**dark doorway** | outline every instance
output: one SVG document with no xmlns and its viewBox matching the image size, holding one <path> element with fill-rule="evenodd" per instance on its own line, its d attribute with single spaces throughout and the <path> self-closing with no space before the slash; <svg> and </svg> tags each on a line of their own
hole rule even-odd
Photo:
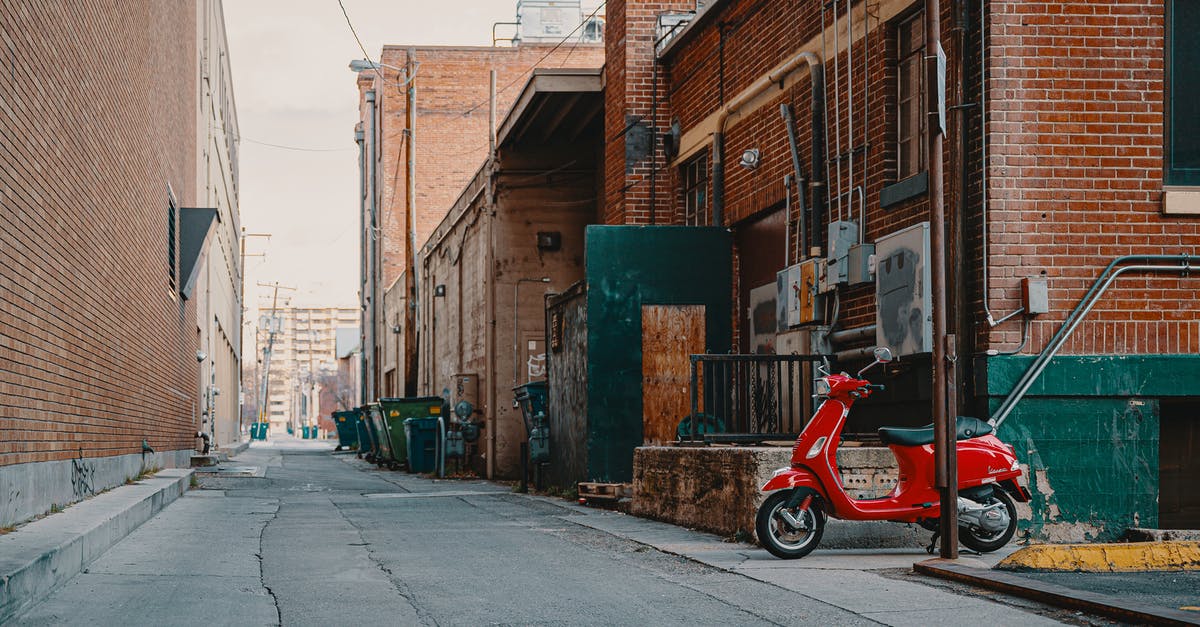
<svg viewBox="0 0 1200 627">
<path fill-rule="evenodd" d="M 738 302 L 736 302 L 739 333 L 739 350 L 743 353 L 773 352 L 774 341 L 763 339 L 763 331 L 773 323 L 776 313 L 773 298 L 769 306 L 760 302 L 752 302 L 751 291 L 769 285 L 774 289 L 777 273 L 785 267 L 785 243 L 786 233 L 783 210 L 775 210 L 768 214 L 739 223 L 734 228 L 734 241 L 738 266 Z M 758 333 L 754 332 L 752 322 L 758 322 Z M 756 343 L 751 341 L 752 336 L 760 338 Z"/>
<path fill-rule="evenodd" d="M 1189 399 L 1185 400 L 1163 400 L 1161 404 L 1160 425 L 1160 468 L 1159 527 L 1165 529 L 1200 529 L 1200 490 L 1195 488 L 1200 479 L 1200 400 Z"/>
</svg>

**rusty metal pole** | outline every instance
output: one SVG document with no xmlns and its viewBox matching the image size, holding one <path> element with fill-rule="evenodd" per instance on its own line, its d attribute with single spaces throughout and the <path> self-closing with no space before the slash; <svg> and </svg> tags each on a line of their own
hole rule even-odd
<svg viewBox="0 0 1200 627">
<path fill-rule="evenodd" d="M 954 559 L 958 556 L 956 438 L 956 421 L 948 415 L 947 404 L 948 388 L 954 383 L 948 379 L 947 360 L 945 218 L 943 179 L 943 138 L 945 123 L 945 54 L 941 46 L 940 0 L 925 0 L 925 55 L 927 62 L 928 159 L 931 236 L 933 315 L 933 409 L 937 484 L 941 491 L 940 508 L 941 558 Z"/>
</svg>

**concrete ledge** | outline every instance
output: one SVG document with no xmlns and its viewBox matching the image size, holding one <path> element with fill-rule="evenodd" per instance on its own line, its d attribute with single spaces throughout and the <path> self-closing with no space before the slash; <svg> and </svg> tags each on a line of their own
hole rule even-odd
<svg viewBox="0 0 1200 627">
<path fill-rule="evenodd" d="M 634 459 L 633 495 L 630 514 L 726 536 L 745 534 L 753 536 L 755 513 L 767 495 L 758 491 L 776 469 L 790 465 L 791 447 L 744 447 L 711 446 L 707 447 L 643 447 L 636 449 Z M 868 521 L 844 521 L 830 518 L 821 542 L 821 548 L 893 548 L 928 545 L 930 533 L 915 525 Z M 889 494 L 897 479 L 897 467 L 889 449 L 877 447 L 841 447 L 837 453 L 844 487 L 854 498 L 871 498 Z"/>
<path fill-rule="evenodd" d="M 22 526 L 14 532 L 0 536 L 0 625 L 37 602 L 54 589 L 81 571 L 104 552 L 185 492 L 193 471 L 186 469 L 166 469 L 149 478 L 132 485 L 123 486 L 78 503 L 60 512 Z"/>
<path fill-rule="evenodd" d="M 234 444 L 224 446 L 217 452 L 218 456 L 224 457 L 224 461 L 228 461 L 228 459 L 234 457 L 248 449 L 250 445 L 250 440 L 245 440 Z"/>
<path fill-rule="evenodd" d="M 995 568 L 1004 570 L 1020 570 L 1100 572 L 1172 571 L 1200 570 L 1200 542 L 1169 541 L 1159 542 L 1065 545 L 1036 545 L 1023 548 L 1002 560 Z"/>
<path fill-rule="evenodd" d="M 914 571 L 921 574 L 978 586 L 1070 609 L 1107 616 L 1133 624 L 1190 625 L 1200 624 L 1197 615 L 1179 610 L 1152 607 L 1129 602 L 1118 597 L 1082 590 L 1078 590 L 1002 572 L 959 564 L 949 560 L 934 559 L 913 564 Z"/>
</svg>

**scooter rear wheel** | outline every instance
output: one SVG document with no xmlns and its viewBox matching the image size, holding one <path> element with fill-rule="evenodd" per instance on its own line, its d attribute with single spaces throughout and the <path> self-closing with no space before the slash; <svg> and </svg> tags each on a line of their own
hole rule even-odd
<svg viewBox="0 0 1200 627">
<path fill-rule="evenodd" d="M 793 519 L 801 523 L 801 527 L 792 526 L 783 515 L 787 503 L 793 494 L 793 490 L 783 490 L 770 495 L 759 509 L 756 518 L 756 533 L 760 544 L 775 556 L 784 559 L 797 559 L 809 554 L 819 543 L 822 536 L 826 517 L 815 491 L 807 508 L 788 510 Z M 800 491 L 808 488 L 795 488 Z"/>
<path fill-rule="evenodd" d="M 995 488 L 990 499 L 982 505 L 987 505 L 999 502 L 1004 505 L 1008 515 L 1008 524 L 1002 531 L 990 533 L 982 529 L 973 528 L 968 526 L 959 526 L 959 542 L 970 549 L 980 553 L 992 552 L 1006 545 L 1012 538 L 1015 533 L 1017 525 L 1017 516 L 1015 504 L 1010 496 L 1000 488 Z"/>
</svg>

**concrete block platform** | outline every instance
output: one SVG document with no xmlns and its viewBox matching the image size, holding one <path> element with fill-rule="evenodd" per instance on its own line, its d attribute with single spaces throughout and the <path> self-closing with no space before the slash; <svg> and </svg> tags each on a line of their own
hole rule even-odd
<svg viewBox="0 0 1200 627">
<path fill-rule="evenodd" d="M 708 446 L 704 447 L 642 447 L 635 450 L 631 514 L 725 536 L 753 535 L 755 513 L 767 495 L 758 490 L 777 469 L 790 465 L 791 447 Z M 821 541 L 822 548 L 907 548 L 928 545 L 931 533 L 914 524 L 867 521 L 845 521 L 830 518 Z M 881 447 L 844 447 L 838 449 L 838 458 L 844 487 L 854 498 L 872 498 L 887 495 L 893 488 L 899 476 L 891 450 Z"/>
<path fill-rule="evenodd" d="M 131 485 L 122 486 L 75 504 L 62 511 L 24 525 L 13 532 L 0 536 L 0 624 L 39 601 L 55 588 L 83 570 L 95 559 L 186 491 L 193 473 L 190 469 L 165 469 L 153 476 Z"/>
</svg>

